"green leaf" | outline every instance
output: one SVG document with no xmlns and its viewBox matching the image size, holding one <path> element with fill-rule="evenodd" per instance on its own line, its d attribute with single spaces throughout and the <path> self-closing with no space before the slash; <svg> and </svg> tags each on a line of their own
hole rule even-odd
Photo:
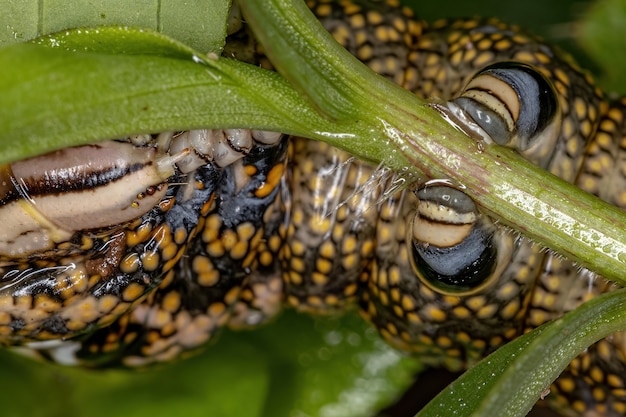
<svg viewBox="0 0 626 417">
<path fill-rule="evenodd" d="M 603 0 L 595 3 L 585 15 L 580 24 L 580 41 L 588 53 L 602 69 L 602 76 L 599 80 L 601 85 L 608 91 L 626 93 L 626 54 L 623 53 L 626 49 L 626 3 L 622 0 Z"/>
<path fill-rule="evenodd" d="M 57 0 L 1 0 L 0 5 L 0 47 L 33 39 L 39 36 L 74 28 L 113 25 L 121 25 L 158 31 L 203 52 L 219 52 L 223 47 L 230 2 L 226 0 L 210 0 L 181 2 L 157 0 L 139 0 L 130 2 L 125 0 L 100 0 L 96 2 Z"/>
<path fill-rule="evenodd" d="M 540 397 L 568 364 L 582 351 L 595 342 L 613 333 L 626 329 L 626 288 L 600 295 L 561 318 L 538 328 L 518 338 L 499 349 L 464 374 L 430 402 L 416 417 L 456 416 L 487 417 L 497 416 L 508 417 L 524 417 Z"/>
<path fill-rule="evenodd" d="M 0 163 L 6 162 L 73 145 L 89 143 L 107 138 L 122 137 L 131 133 L 179 130 L 210 126 L 215 128 L 246 127 L 269 129 L 298 134 L 310 134 L 312 125 L 319 129 L 319 137 L 332 136 L 333 129 L 339 129 L 339 135 L 352 128 L 364 135 L 366 127 L 352 122 L 352 127 L 332 124 L 321 116 L 281 78 L 275 73 L 227 59 L 210 59 L 171 39 L 153 32 L 119 27 L 68 31 L 38 39 L 36 44 L 20 44 L 0 49 L 0 91 L 4 91 L 0 98 Z"/>
<path fill-rule="evenodd" d="M 357 417 L 374 415 L 379 408 L 389 404 L 411 383 L 413 374 L 419 367 L 417 360 L 408 358 L 384 344 L 373 329 L 356 316 L 315 320 L 288 311 L 273 325 L 251 332 L 228 332 L 202 354 L 173 365 L 142 371 L 90 371 L 34 362 L 7 352 L 0 352 L 0 368 L 4 377 L 0 379 L 0 398 L 3 404 L 2 415 L 6 417 L 30 416 L 37 417 L 109 416 L 113 415 L 165 417 L 171 415 L 226 417 L 242 416 L 277 417 L 316 415 L 328 417 Z"/>
</svg>

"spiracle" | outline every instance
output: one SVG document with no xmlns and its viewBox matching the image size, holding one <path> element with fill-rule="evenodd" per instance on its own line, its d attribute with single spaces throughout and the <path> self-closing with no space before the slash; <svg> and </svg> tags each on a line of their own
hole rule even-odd
<svg viewBox="0 0 626 417">
<path fill-rule="evenodd" d="M 611 287 L 606 283 L 496 223 L 480 211 L 459 185 L 442 178 L 418 182 L 367 164 L 327 144 L 270 132 L 239 130 L 197 130 L 144 135 L 64 150 L 2 167 L 2 206 L 7 227 L 0 237 L 0 339 L 3 344 L 34 350 L 49 360 L 88 367 L 139 366 L 171 360 L 205 345 L 222 327 L 249 328 L 268 322 L 285 306 L 312 314 L 333 314 L 357 308 L 390 344 L 418 356 L 427 364 L 461 371 L 511 339 L 558 316 Z M 374 70 L 428 100 L 451 121 L 489 142 L 511 147 L 532 162 L 619 207 L 626 207 L 623 139 L 626 135 L 626 98 L 610 102 L 571 60 L 531 35 L 495 19 L 463 19 L 427 24 L 393 2 L 316 0 L 307 3 L 338 41 Z M 552 387 L 551 402 L 565 414 L 593 412 L 608 416 L 626 415 L 624 348 L 621 334 L 595 344 L 573 362 Z M 271 67 L 246 27 L 235 19 L 223 55 Z"/>
</svg>

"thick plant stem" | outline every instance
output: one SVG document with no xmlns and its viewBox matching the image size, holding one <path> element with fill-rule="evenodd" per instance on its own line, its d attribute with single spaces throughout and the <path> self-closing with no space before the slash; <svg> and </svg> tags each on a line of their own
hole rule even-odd
<svg viewBox="0 0 626 417">
<path fill-rule="evenodd" d="M 371 72 L 334 41 L 301 1 L 281 0 L 243 0 L 243 7 L 249 21 L 279 71 L 312 101 L 316 108 L 323 109 L 329 117 L 339 120 L 358 119 L 374 128 L 367 136 L 351 135 L 349 141 L 338 135 L 330 135 L 326 141 L 367 160 L 385 163 L 393 169 L 412 172 L 422 178 L 446 178 L 455 182 L 486 211 L 500 222 L 611 280 L 626 284 L 626 214 L 531 164 L 513 152 L 496 145 L 478 143 L 445 121 L 439 113 L 423 101 Z"/>
</svg>

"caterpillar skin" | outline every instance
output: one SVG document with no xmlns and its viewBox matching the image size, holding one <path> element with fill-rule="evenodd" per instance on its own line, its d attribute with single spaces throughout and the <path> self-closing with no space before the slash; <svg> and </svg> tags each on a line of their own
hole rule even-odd
<svg viewBox="0 0 626 417">
<path fill-rule="evenodd" d="M 147 188 L 156 199 L 133 218 L 113 216 L 112 224 L 90 223 L 61 227 L 54 211 L 33 214 L 27 203 L 34 191 L 5 191 L 3 220 L 19 213 L 43 231 L 64 230 L 64 234 L 51 235 L 44 247 L 24 249 L 9 238 L 0 241 L 3 281 L 0 291 L 0 336 L 4 344 L 30 350 L 53 361 L 89 367 L 140 366 L 173 359 L 202 347 L 223 327 L 248 328 L 264 324 L 286 306 L 313 314 L 333 314 L 357 308 L 391 345 L 416 355 L 427 364 L 460 371 L 513 338 L 578 306 L 582 302 L 611 288 L 604 281 L 491 222 L 464 194 L 443 178 L 410 185 L 397 175 L 366 164 L 326 144 L 267 132 L 193 131 L 112 142 L 111 148 L 133 148 L 125 162 L 143 161 L 139 154 L 152 151 L 168 170 L 153 170 L 151 180 L 130 180 L 141 190 L 127 193 L 132 204 Z M 419 95 L 436 102 L 444 112 L 470 124 L 487 140 L 512 147 L 536 164 L 621 208 L 626 205 L 623 165 L 626 100 L 608 101 L 570 58 L 517 27 L 492 19 L 443 20 L 428 25 L 395 1 L 318 1 L 308 1 L 310 7 L 339 42 L 375 71 Z M 577 358 L 553 385 L 547 402 L 564 415 L 626 415 L 624 348 L 621 333 L 597 343 Z M 223 55 L 268 65 L 246 28 L 236 24 Z M 104 178 L 96 191 L 104 202 L 115 182 L 129 174 L 121 172 Z M 6 170 L 4 186 L 20 182 L 20 176 Z M 66 190 L 56 195 L 62 203 L 71 204 Z M 104 168 L 114 165 L 96 152 L 91 160 L 105 159 Z M 70 177 L 73 185 L 85 176 Z"/>
</svg>

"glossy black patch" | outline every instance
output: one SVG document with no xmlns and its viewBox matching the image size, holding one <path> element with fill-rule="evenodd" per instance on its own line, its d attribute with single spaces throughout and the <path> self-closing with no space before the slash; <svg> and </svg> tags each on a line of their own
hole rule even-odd
<svg viewBox="0 0 626 417">
<path fill-rule="evenodd" d="M 475 288 L 482 284 L 492 275 L 497 263 L 497 250 L 493 241 L 493 235 L 486 232 L 483 228 L 475 227 L 467 238 L 457 245 L 450 247 L 442 248 L 432 245 L 423 245 L 419 243 L 413 243 L 412 250 L 416 269 L 421 279 L 432 285 L 445 291 L 456 292 L 464 292 Z"/>
</svg>

